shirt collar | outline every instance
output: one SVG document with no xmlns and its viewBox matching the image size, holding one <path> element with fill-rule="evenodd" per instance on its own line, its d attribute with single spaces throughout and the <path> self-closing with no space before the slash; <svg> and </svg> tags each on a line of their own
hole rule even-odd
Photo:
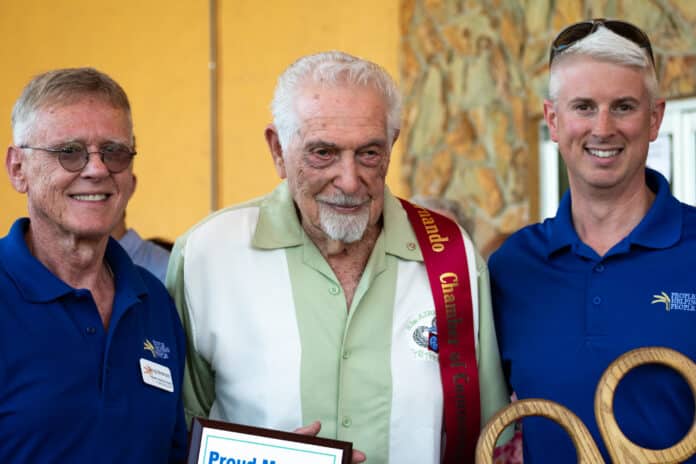
<svg viewBox="0 0 696 464">
<path fill-rule="evenodd" d="M 629 234 L 626 238 L 610 250 L 610 254 L 625 252 L 634 244 L 648 248 L 666 248 L 677 242 L 681 235 L 682 219 L 680 202 L 671 193 L 669 183 L 660 173 L 646 167 L 646 183 L 656 196 L 650 208 L 642 220 Z M 581 242 L 573 225 L 571 211 L 572 197 L 569 189 L 564 195 L 560 203 L 555 218 L 546 220 L 544 224 L 548 238 L 547 257 L 566 247 L 580 246 Z"/>
<path fill-rule="evenodd" d="M 266 249 L 284 248 L 302 245 L 304 234 L 294 202 L 287 186 L 287 182 L 283 181 L 280 185 L 261 201 L 257 225 L 252 240 L 252 245 L 257 248 Z M 422 261 L 422 255 L 417 245 L 417 241 L 406 214 L 398 199 L 392 195 L 389 189 L 385 185 L 385 193 L 383 215 L 383 229 L 381 234 L 384 238 L 385 252 L 408 260 Z"/>
<path fill-rule="evenodd" d="M 287 248 L 301 245 L 304 233 L 296 211 L 294 202 L 287 186 L 287 181 L 283 181 L 269 194 L 261 200 L 257 224 L 252 239 L 252 246 L 263 249 Z"/>
<path fill-rule="evenodd" d="M 24 238 L 30 222 L 28 218 L 20 218 L 14 222 L 7 236 L 0 240 L 0 258 L 3 263 L 12 263 L 4 268 L 17 287 L 22 295 L 27 301 L 40 303 L 55 300 L 75 290 L 57 277 L 31 254 Z M 110 238 L 104 255 L 114 275 L 116 288 L 116 298 L 124 297 L 128 300 L 148 293 L 146 287 L 127 254 L 114 239 Z"/>
</svg>

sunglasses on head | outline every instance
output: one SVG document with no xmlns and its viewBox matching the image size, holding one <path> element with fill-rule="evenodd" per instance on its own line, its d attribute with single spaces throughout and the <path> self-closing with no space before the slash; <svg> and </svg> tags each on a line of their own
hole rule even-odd
<svg viewBox="0 0 696 464">
<path fill-rule="evenodd" d="M 552 43 L 549 60 L 549 65 L 552 63 L 555 57 L 580 40 L 594 33 L 601 25 L 624 38 L 647 50 L 651 62 L 655 67 L 655 62 L 649 38 L 642 30 L 630 23 L 618 20 L 608 20 L 601 18 L 576 23 L 563 29 L 557 36 Z"/>
</svg>

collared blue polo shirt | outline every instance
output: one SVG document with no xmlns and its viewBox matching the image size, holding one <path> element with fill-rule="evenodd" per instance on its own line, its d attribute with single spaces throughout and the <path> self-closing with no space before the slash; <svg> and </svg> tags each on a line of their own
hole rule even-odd
<svg viewBox="0 0 696 464">
<path fill-rule="evenodd" d="M 646 182 L 656 197 L 646 216 L 629 234 L 602 257 L 581 241 L 573 226 L 571 214 L 571 194 L 565 193 L 555 218 L 524 228 L 510 237 L 490 259 L 493 304 L 502 361 L 512 387 L 520 398 L 544 398 L 558 402 L 575 412 L 588 428 L 608 462 L 608 455 L 599 434 L 594 414 L 594 395 L 600 377 L 611 362 L 629 350 L 645 346 L 662 346 L 674 349 L 696 361 L 696 209 L 681 203 L 672 196 L 668 182 L 658 172 L 647 169 Z M 679 441 L 689 429 L 694 413 L 694 404 L 688 384 L 677 374 L 664 366 L 648 365 L 632 370 L 619 385 L 614 402 L 615 418 L 626 436 L 640 446 L 657 449 L 669 447 Z M 541 417 L 523 420 L 524 464 L 577 462 L 571 441 L 559 425 Z"/>
<path fill-rule="evenodd" d="M 31 255 L 23 239 L 30 220 L 20 218 L 13 225 L 8 235 L 0 240 L 0 462 L 78 463 L 83 462 L 114 463 L 163 463 L 184 461 L 186 448 L 186 433 L 180 392 L 185 354 L 185 340 L 179 319 L 170 298 L 161 283 L 144 269 L 135 266 L 115 240 L 109 239 L 105 256 L 115 276 L 115 295 L 109 329 L 105 330 L 90 292 L 84 289 L 74 289 L 59 279 Z M 171 372 L 173 393 L 145 383 L 141 365 L 141 358 Z"/>
</svg>

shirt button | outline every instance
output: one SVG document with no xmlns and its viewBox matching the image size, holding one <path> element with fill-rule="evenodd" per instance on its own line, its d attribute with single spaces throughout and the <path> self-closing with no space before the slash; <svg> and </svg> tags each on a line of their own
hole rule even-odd
<svg viewBox="0 0 696 464">
<path fill-rule="evenodd" d="M 601 302 L 601 297 L 597 296 L 595 296 L 592 301 L 594 303 L 592 304 L 599 305 Z"/>
<path fill-rule="evenodd" d="M 96 333 L 96 328 L 92 327 L 87 327 L 85 330 L 85 331 L 88 335 L 92 335 Z"/>
<path fill-rule="evenodd" d="M 416 244 L 413 242 L 408 242 L 406 246 L 409 251 L 412 251 L 416 250 Z"/>
<path fill-rule="evenodd" d="M 344 351 L 342 355 L 342 358 L 345 359 L 349 359 L 351 355 L 352 354 L 348 351 Z"/>
<path fill-rule="evenodd" d="M 332 295 L 337 295 L 340 293 L 340 289 L 338 288 L 339 287 L 333 286 L 329 288 L 329 293 Z"/>
<path fill-rule="evenodd" d="M 351 426 L 352 424 L 350 417 L 346 416 L 344 416 L 342 420 L 342 425 L 347 428 Z"/>
<path fill-rule="evenodd" d="M 595 267 L 595 271 L 599 273 L 603 272 L 605 268 L 603 264 L 599 264 Z"/>
</svg>

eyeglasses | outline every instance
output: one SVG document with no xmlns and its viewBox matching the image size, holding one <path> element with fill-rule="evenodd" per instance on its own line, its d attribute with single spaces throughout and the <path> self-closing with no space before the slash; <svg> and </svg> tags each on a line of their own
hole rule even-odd
<svg viewBox="0 0 696 464">
<path fill-rule="evenodd" d="M 578 22 L 562 30 L 557 36 L 552 43 L 549 60 L 549 66 L 555 57 L 580 40 L 594 33 L 601 25 L 624 38 L 647 50 L 651 62 L 655 67 L 655 62 L 652 49 L 649 38 L 642 30 L 630 23 L 618 20 L 607 20 L 602 18 L 598 18 L 590 21 Z"/>
<path fill-rule="evenodd" d="M 23 145 L 18 148 L 37 150 L 48 152 L 56 155 L 61 166 L 66 170 L 70 172 L 80 172 L 88 163 L 90 154 L 97 153 L 101 156 L 102 161 L 110 173 L 118 173 L 128 168 L 136 152 L 124 145 L 112 143 L 101 146 L 98 151 L 91 152 L 81 143 L 74 142 L 55 147 L 34 147 Z"/>
</svg>

